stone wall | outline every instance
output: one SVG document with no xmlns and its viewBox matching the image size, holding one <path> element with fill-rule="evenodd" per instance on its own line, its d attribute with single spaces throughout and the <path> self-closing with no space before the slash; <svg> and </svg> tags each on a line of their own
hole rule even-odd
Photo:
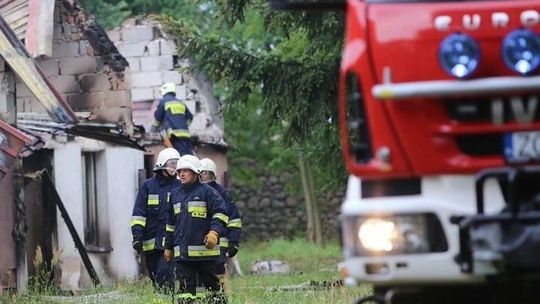
<svg viewBox="0 0 540 304">
<path fill-rule="evenodd" d="M 278 176 L 270 174 L 254 162 L 249 162 L 246 167 L 254 168 L 257 178 L 260 183 L 259 187 L 232 185 L 231 191 L 242 217 L 243 227 L 242 239 L 260 239 L 264 240 L 278 238 L 289 238 L 306 235 L 307 219 L 306 210 L 303 195 L 299 194 L 291 194 L 286 191 L 286 184 L 293 182 L 300 184 L 291 173 L 285 172 Z M 317 195 L 321 215 L 323 235 L 324 239 L 335 239 L 338 235 L 338 219 L 340 207 L 346 191 L 342 190 L 331 193 L 324 193 Z"/>
</svg>

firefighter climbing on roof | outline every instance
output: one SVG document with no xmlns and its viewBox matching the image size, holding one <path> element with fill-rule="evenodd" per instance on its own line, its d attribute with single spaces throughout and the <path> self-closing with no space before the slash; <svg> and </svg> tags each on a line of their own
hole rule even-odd
<svg viewBox="0 0 540 304">
<path fill-rule="evenodd" d="M 154 122 L 153 120 L 151 131 L 155 132 L 160 128 L 164 129 L 173 147 L 182 155 L 193 154 L 193 149 L 191 143 L 191 136 L 188 127 L 194 117 L 185 104 L 185 103 L 176 98 L 176 85 L 173 83 L 166 83 L 161 86 L 160 91 L 163 97 L 160 101 L 154 114 Z"/>
</svg>

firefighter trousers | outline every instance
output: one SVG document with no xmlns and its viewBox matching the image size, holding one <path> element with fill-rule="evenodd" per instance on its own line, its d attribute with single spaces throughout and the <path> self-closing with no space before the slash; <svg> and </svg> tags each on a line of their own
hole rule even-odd
<svg viewBox="0 0 540 304">
<path fill-rule="evenodd" d="M 221 288 L 221 290 L 225 292 L 226 291 L 225 280 L 226 270 L 225 263 L 217 263 L 215 270 L 215 272 L 218 277 Z"/>
<path fill-rule="evenodd" d="M 209 303 L 226 303 L 227 301 L 224 294 L 222 294 L 221 289 L 217 275 L 215 273 L 216 263 L 212 261 L 189 262 L 185 261 L 181 261 L 176 263 L 176 277 L 179 282 L 178 299 L 180 303 L 192 303 L 197 297 L 197 279 L 206 287 L 207 292 L 206 297 Z"/>
<path fill-rule="evenodd" d="M 171 136 L 170 141 L 173 147 L 174 148 L 179 152 L 181 156 L 188 154 L 193 155 L 193 151 L 190 138 L 180 138 L 173 136 Z"/>
<path fill-rule="evenodd" d="M 174 263 L 172 262 L 167 263 L 164 258 L 163 251 L 161 250 L 155 250 L 145 254 L 145 261 L 146 267 L 155 288 L 162 289 L 167 292 L 172 292 L 174 288 Z"/>
</svg>

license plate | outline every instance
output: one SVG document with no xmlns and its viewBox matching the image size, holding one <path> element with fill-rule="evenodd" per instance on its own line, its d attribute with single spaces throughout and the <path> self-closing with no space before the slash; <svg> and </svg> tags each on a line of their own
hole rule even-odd
<svg viewBox="0 0 540 304">
<path fill-rule="evenodd" d="M 517 163 L 535 161 L 540 160 L 540 131 L 531 131 L 529 132 L 521 132 L 509 133 L 505 134 L 504 139 L 504 154 L 508 162 Z"/>
</svg>

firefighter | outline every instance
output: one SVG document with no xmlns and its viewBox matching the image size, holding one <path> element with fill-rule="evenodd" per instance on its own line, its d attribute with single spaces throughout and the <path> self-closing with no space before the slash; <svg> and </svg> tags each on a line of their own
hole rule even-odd
<svg viewBox="0 0 540 304">
<path fill-rule="evenodd" d="M 166 226 L 170 202 L 170 194 L 177 188 L 181 186 L 180 182 L 176 179 L 176 168 L 177 162 L 180 156 L 177 150 L 173 148 L 166 148 L 159 153 L 154 169 L 155 176 L 144 181 L 140 188 L 133 208 L 131 226 L 133 237 L 132 247 L 140 254 L 144 255 L 147 270 L 154 286 L 160 289 L 164 288 L 168 291 L 172 291 L 174 285 L 173 274 L 173 264 L 166 261 L 163 255 L 164 245 L 166 234 Z"/>
<path fill-rule="evenodd" d="M 240 237 L 242 224 L 238 209 L 226 188 L 216 182 L 217 170 L 215 162 L 207 157 L 201 160 L 200 174 L 202 183 L 206 183 L 216 190 L 222 197 L 225 202 L 229 220 L 225 234 L 220 237 L 219 245 L 221 252 L 220 261 L 216 268 L 216 273 L 218 276 L 223 287 L 225 272 L 225 268 L 226 258 L 233 258 L 238 253 L 239 247 L 239 239 Z"/>
<path fill-rule="evenodd" d="M 226 299 L 221 290 L 218 278 L 215 273 L 215 269 L 220 256 L 219 242 L 219 236 L 223 234 L 228 222 L 228 218 L 226 214 L 225 203 L 219 194 L 208 185 L 200 183 L 198 174 L 200 165 L 199 159 L 192 155 L 184 155 L 178 160 L 177 171 L 182 186 L 174 191 L 171 195 L 172 208 L 169 209 L 168 228 L 164 255 L 167 261 L 174 259 L 176 263 L 176 277 L 179 282 L 178 299 L 180 303 L 194 303 L 196 299 L 196 281 L 198 277 L 209 291 L 208 297 L 211 303 L 225 303 Z"/>
<path fill-rule="evenodd" d="M 156 132 L 161 127 L 166 130 L 167 135 L 173 147 L 182 155 L 193 154 L 193 151 L 191 143 L 191 136 L 188 129 L 188 126 L 193 118 L 192 114 L 184 103 L 176 98 L 176 85 L 173 83 L 166 83 L 161 86 L 160 91 L 163 97 L 162 97 L 154 114 L 154 119 L 151 130 L 152 132 Z"/>
</svg>

